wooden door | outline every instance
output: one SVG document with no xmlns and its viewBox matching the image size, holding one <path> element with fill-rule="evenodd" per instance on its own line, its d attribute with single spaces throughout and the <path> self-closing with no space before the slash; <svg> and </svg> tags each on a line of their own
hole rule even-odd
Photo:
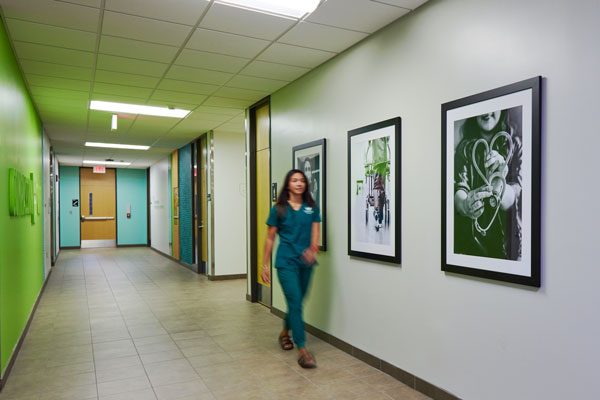
<svg viewBox="0 0 600 400">
<path fill-rule="evenodd" d="M 171 165 L 172 177 L 171 181 L 172 185 L 172 207 L 173 205 L 172 214 L 172 255 L 176 260 L 180 260 L 180 244 L 179 221 L 179 202 L 178 167 L 179 163 L 178 156 L 178 151 L 172 152 L 172 167 Z"/>
<path fill-rule="evenodd" d="M 263 258 L 264 254 L 263 247 L 266 239 L 267 227 L 265 223 L 269 215 L 271 205 L 270 190 L 270 119 L 269 104 L 266 104 L 256 109 L 256 173 L 256 229 L 257 245 L 256 252 L 257 256 L 256 263 L 257 267 L 258 297 L 258 301 L 268 306 L 271 306 L 271 293 L 270 284 L 263 282 L 260 276 L 263 263 Z"/>
<path fill-rule="evenodd" d="M 200 138 L 199 155 L 199 169 L 200 191 L 200 230 L 199 234 L 200 238 L 200 258 L 203 269 L 206 273 L 208 266 L 208 228 L 209 224 L 208 217 L 208 198 L 207 175 L 208 168 L 207 161 L 208 163 L 207 135 L 205 134 Z"/>
<path fill-rule="evenodd" d="M 81 246 L 82 248 L 99 247 L 116 247 L 116 190 L 115 169 L 106 169 L 106 173 L 93 173 L 93 168 L 80 168 L 80 205 Z"/>
</svg>

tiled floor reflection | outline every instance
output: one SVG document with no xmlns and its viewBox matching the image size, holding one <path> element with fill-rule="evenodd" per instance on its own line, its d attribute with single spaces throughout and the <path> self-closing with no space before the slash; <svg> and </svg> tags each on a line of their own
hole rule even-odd
<svg viewBox="0 0 600 400">
<path fill-rule="evenodd" d="M 200 400 L 341 399 L 356 400 L 423 399 L 427 398 L 388 376 L 308 334 L 308 347 L 316 356 L 319 366 L 316 370 L 303 370 L 297 365 L 295 351 L 283 352 L 275 341 L 282 322 L 264 307 L 245 301 L 245 280 L 211 282 L 146 248 L 120 249 L 78 250 L 62 251 L 40 303 L 23 347 L 5 388 L 0 395 L 0 400 L 76 400 L 83 399 L 118 400 Z"/>
</svg>

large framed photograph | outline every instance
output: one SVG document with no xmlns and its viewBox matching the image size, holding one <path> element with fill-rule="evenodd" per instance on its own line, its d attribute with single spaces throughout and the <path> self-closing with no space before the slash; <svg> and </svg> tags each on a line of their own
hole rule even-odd
<svg viewBox="0 0 600 400">
<path fill-rule="evenodd" d="M 298 169 L 303 171 L 307 178 L 308 189 L 310 193 L 321 213 L 322 218 L 320 240 L 319 246 L 321 251 L 326 251 L 327 247 L 326 222 L 326 139 L 321 139 L 293 147 L 292 151 L 293 162 L 292 164 L 294 169 Z"/>
<path fill-rule="evenodd" d="M 541 111 L 541 76 L 450 102 L 442 105 L 442 271 L 458 273 L 537 287 L 540 287 L 540 208 L 541 148 L 540 143 Z"/>
<path fill-rule="evenodd" d="M 401 195 L 400 175 L 401 119 L 398 117 L 349 131 L 348 135 L 348 255 L 395 263 L 401 263 L 400 204 Z"/>
</svg>

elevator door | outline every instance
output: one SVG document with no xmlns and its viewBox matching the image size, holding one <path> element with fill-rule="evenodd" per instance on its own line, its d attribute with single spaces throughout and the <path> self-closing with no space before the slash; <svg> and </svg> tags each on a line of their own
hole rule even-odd
<svg viewBox="0 0 600 400">
<path fill-rule="evenodd" d="M 264 247 L 267 231 L 266 221 L 269 215 L 271 205 L 270 192 L 270 118 L 269 105 L 267 104 L 256 109 L 256 216 L 257 258 L 256 263 L 257 267 L 258 297 L 258 301 L 270 307 L 271 305 L 271 289 L 270 284 L 263 282 L 261 278 L 261 271 L 263 263 Z"/>
<path fill-rule="evenodd" d="M 106 169 L 105 173 L 93 173 L 93 168 L 80 168 L 80 203 L 81 248 L 106 247 L 116 247 L 116 192 L 115 169 Z"/>
</svg>

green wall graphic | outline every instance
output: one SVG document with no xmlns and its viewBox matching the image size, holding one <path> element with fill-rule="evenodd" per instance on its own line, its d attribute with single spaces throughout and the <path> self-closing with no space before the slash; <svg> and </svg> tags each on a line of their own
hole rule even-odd
<svg viewBox="0 0 600 400">
<path fill-rule="evenodd" d="M 5 369 L 28 319 L 42 286 L 44 277 L 43 264 L 43 227 L 41 219 L 32 223 L 32 219 L 21 216 L 11 216 L 9 210 L 9 169 L 14 167 L 13 178 L 20 176 L 17 190 L 22 191 L 12 200 L 26 201 L 16 213 L 25 215 L 38 214 L 33 192 L 41 186 L 42 166 L 42 134 L 41 125 L 24 84 L 7 38 L 3 23 L 0 20 L 0 266 L 0 343 L 1 374 L 4 375 Z M 33 182 L 26 184 L 21 178 L 30 179 L 33 173 Z"/>
</svg>

